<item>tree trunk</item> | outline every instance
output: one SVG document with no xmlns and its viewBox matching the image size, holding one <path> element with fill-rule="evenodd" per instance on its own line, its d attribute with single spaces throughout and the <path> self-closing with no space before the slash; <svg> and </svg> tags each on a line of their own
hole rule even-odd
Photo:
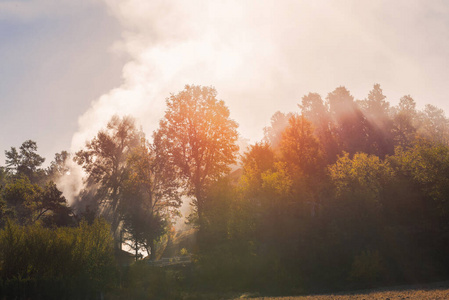
<svg viewBox="0 0 449 300">
<path fill-rule="evenodd" d="M 154 241 L 155 240 L 151 239 L 150 244 L 150 249 L 151 251 L 150 256 L 150 260 L 153 261 L 156 259 L 156 253 L 155 248 Z"/>
<path fill-rule="evenodd" d="M 135 261 L 139 260 L 138 259 L 138 248 L 139 250 L 137 239 L 135 241 Z"/>
</svg>

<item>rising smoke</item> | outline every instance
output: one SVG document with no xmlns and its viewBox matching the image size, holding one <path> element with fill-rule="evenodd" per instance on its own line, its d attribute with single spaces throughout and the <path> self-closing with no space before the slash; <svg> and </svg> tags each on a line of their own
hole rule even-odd
<svg viewBox="0 0 449 300">
<path fill-rule="evenodd" d="M 155 130 L 165 108 L 165 98 L 181 90 L 187 84 L 213 86 L 217 89 L 219 98 L 223 99 L 230 108 L 231 116 L 240 124 L 239 131 L 253 142 L 262 139 L 262 128 L 268 125 L 271 115 L 276 111 L 297 111 L 297 104 L 302 96 L 309 92 L 318 92 L 322 95 L 345 83 L 350 83 L 349 89 L 358 98 L 364 98 L 374 83 L 385 79 L 393 85 L 397 84 L 394 78 L 403 78 L 416 72 L 408 72 L 410 61 L 406 59 L 396 62 L 397 52 L 384 42 L 389 40 L 371 30 L 381 23 L 371 13 L 387 5 L 382 1 L 374 3 L 366 1 L 362 6 L 356 1 L 266 1 L 250 0 L 246 1 L 118 0 L 103 0 L 107 10 L 120 23 L 123 37 L 112 46 L 113 50 L 130 58 L 123 68 L 123 83 L 92 102 L 91 106 L 78 120 L 79 128 L 72 138 L 71 151 L 76 152 L 103 127 L 114 114 L 134 116 L 148 136 Z M 372 63 L 388 69 L 388 75 L 380 68 L 372 69 Z M 82 189 L 82 182 L 78 180 L 78 185 L 73 191 Z M 388 65 L 394 61 L 397 68 L 390 69 Z M 398 74 L 399 70 L 407 74 Z"/>
</svg>

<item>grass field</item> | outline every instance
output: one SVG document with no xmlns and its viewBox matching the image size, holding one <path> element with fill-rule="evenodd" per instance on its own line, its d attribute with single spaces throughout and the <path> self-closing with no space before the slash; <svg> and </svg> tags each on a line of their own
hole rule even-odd
<svg viewBox="0 0 449 300">
<path fill-rule="evenodd" d="M 328 300 L 339 299 L 337 300 L 370 299 L 394 300 L 405 299 L 449 299 L 449 281 L 419 285 L 415 285 L 399 286 L 387 288 L 368 290 L 362 290 L 356 291 L 322 295 L 297 296 L 283 297 L 266 297 L 250 298 L 254 300 Z M 246 298 L 251 295 L 242 295 L 242 298 Z"/>
</svg>

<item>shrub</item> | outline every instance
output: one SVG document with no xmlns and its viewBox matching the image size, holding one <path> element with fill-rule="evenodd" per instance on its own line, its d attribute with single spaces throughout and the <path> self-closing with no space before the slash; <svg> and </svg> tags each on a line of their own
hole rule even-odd
<svg viewBox="0 0 449 300">
<path fill-rule="evenodd" d="M 352 282 L 363 285 L 367 285 L 378 283 L 382 278 L 385 270 L 382 258 L 378 251 L 368 251 L 362 251 L 359 255 L 355 256 L 353 262 L 349 278 Z"/>
<path fill-rule="evenodd" d="M 8 291 L 17 297 L 21 298 L 33 295 L 33 299 L 38 298 L 65 298 L 92 295 L 109 289 L 116 273 L 109 225 L 104 220 L 96 219 L 91 226 L 82 221 L 79 226 L 75 228 L 64 227 L 58 228 L 45 228 L 38 224 L 23 226 L 7 221 L 5 228 L 0 231 L 0 281 L 0 294 L 7 294 Z"/>
</svg>

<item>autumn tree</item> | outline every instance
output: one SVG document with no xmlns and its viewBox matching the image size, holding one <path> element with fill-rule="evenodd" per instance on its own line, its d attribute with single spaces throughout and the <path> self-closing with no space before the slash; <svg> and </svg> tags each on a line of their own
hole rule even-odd
<svg viewBox="0 0 449 300">
<path fill-rule="evenodd" d="M 206 87 L 191 85 L 186 85 L 184 89 L 177 94 L 173 94 L 166 100 L 167 108 L 164 118 L 160 121 L 160 127 L 157 133 L 166 149 L 170 162 L 175 166 L 180 179 L 183 180 L 186 193 L 194 198 L 192 203 L 200 221 L 202 217 L 205 198 L 205 188 L 228 172 L 230 164 L 235 162 L 238 149 L 236 142 L 238 137 L 237 130 L 237 123 L 230 118 L 230 113 L 223 101 L 216 98 L 218 92 L 212 87 Z"/>
<path fill-rule="evenodd" d="M 322 188 L 325 181 L 324 171 L 325 163 L 321 146 L 318 139 L 314 133 L 314 125 L 302 115 L 295 115 L 290 118 L 289 125 L 283 133 L 280 145 L 282 156 L 282 164 L 277 163 L 277 171 L 263 174 L 263 185 L 265 188 L 269 187 L 275 191 L 276 199 L 276 206 L 282 217 L 277 221 L 281 227 L 279 227 L 279 235 L 290 236 L 281 243 L 286 247 L 282 252 L 287 254 L 287 248 L 296 249 L 300 245 L 301 234 L 292 232 L 289 226 L 296 226 L 296 228 L 303 228 L 311 217 L 315 216 L 321 204 L 321 198 Z M 267 190 L 265 194 L 270 194 Z"/>
<path fill-rule="evenodd" d="M 315 137 L 313 125 L 302 115 L 295 115 L 290 118 L 288 127 L 285 130 L 282 135 L 280 146 L 284 161 L 288 163 L 289 166 L 296 169 L 295 172 L 300 172 L 305 175 L 313 175 L 319 170 L 322 164 L 320 146 L 317 138 Z"/>
</svg>

